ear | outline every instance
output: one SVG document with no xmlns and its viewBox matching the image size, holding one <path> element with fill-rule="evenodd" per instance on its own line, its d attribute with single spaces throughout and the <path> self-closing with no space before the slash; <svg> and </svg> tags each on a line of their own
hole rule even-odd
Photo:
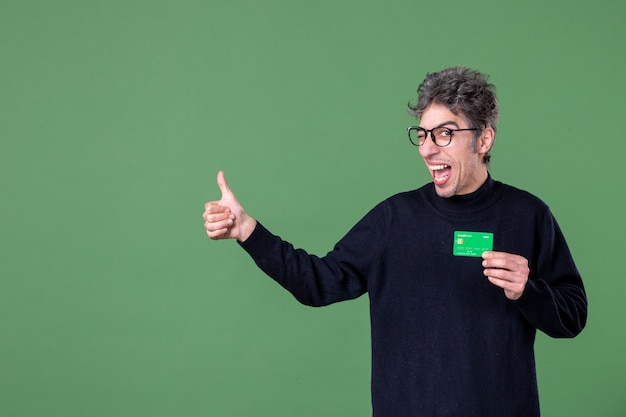
<svg viewBox="0 0 626 417">
<path fill-rule="evenodd" d="M 491 127 L 486 127 L 481 133 L 478 139 L 477 143 L 477 147 L 478 153 L 485 154 L 489 152 L 492 148 L 495 143 L 495 137 L 496 135 L 494 129 Z"/>
</svg>

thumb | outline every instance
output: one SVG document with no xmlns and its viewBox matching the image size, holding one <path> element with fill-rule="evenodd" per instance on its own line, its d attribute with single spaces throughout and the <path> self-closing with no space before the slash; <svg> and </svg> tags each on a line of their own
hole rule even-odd
<svg viewBox="0 0 626 417">
<path fill-rule="evenodd" d="M 225 178 L 224 173 L 221 169 L 217 175 L 217 182 L 220 189 L 222 193 L 222 198 L 226 196 L 224 195 L 232 194 L 232 192 L 228 185 L 228 184 Z"/>
</svg>

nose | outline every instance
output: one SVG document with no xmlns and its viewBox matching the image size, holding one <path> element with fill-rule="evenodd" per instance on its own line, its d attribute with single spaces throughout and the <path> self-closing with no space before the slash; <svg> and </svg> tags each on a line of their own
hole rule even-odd
<svg viewBox="0 0 626 417">
<path fill-rule="evenodd" d="M 423 158 L 427 158 L 433 155 L 435 155 L 440 152 L 440 147 L 436 146 L 434 142 L 431 138 L 429 134 L 428 136 L 424 142 L 419 148 L 420 153 Z"/>
</svg>

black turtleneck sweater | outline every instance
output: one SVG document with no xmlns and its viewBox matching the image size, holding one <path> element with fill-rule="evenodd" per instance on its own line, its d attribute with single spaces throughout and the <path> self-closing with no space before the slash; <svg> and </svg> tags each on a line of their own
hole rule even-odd
<svg viewBox="0 0 626 417">
<path fill-rule="evenodd" d="M 324 258 L 311 255 L 274 236 L 260 224 L 242 245 L 259 267 L 306 305 L 320 306 L 358 297 L 367 292 L 370 299 L 372 349 L 372 402 L 374 417 L 460 416 L 539 416 L 539 407 L 533 346 L 536 328 L 553 337 L 575 337 L 586 324 L 587 302 L 582 282 L 564 238 L 548 207 L 533 195 L 490 179 L 473 194 L 445 198 L 438 197 L 431 182 L 417 190 L 396 195 L 379 204 L 351 229 Z M 506 298 L 502 289 L 491 284 L 483 274 L 482 258 L 453 256 L 454 231 L 493 232 L 493 250 L 521 255 L 529 261 L 530 277 L 522 297 L 514 302 Z"/>
</svg>

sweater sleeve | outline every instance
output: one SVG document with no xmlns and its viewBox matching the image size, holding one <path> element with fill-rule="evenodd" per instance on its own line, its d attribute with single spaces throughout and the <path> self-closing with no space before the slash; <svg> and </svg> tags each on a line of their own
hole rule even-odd
<svg viewBox="0 0 626 417">
<path fill-rule="evenodd" d="M 564 237 L 555 219 L 548 210 L 539 225 L 540 229 L 537 234 L 540 238 L 535 244 L 534 262 L 530 265 L 531 274 L 523 295 L 516 301 L 522 313 L 531 324 L 551 337 L 562 338 L 574 337 L 582 331 L 585 326 L 587 318 L 587 299 L 581 276 L 576 267 Z"/>
<path fill-rule="evenodd" d="M 257 223 L 255 230 L 245 242 L 240 242 L 241 247 L 251 256 L 259 268 L 285 288 L 301 303 L 312 306 L 322 306 L 345 300 L 357 298 L 366 292 L 368 271 L 375 259 L 379 256 L 384 238 L 387 232 L 385 210 L 381 204 L 367 215 L 342 238 L 326 256 L 320 257 L 308 253 L 302 249 L 296 249 L 293 245 L 268 231 L 261 223 Z"/>
</svg>

